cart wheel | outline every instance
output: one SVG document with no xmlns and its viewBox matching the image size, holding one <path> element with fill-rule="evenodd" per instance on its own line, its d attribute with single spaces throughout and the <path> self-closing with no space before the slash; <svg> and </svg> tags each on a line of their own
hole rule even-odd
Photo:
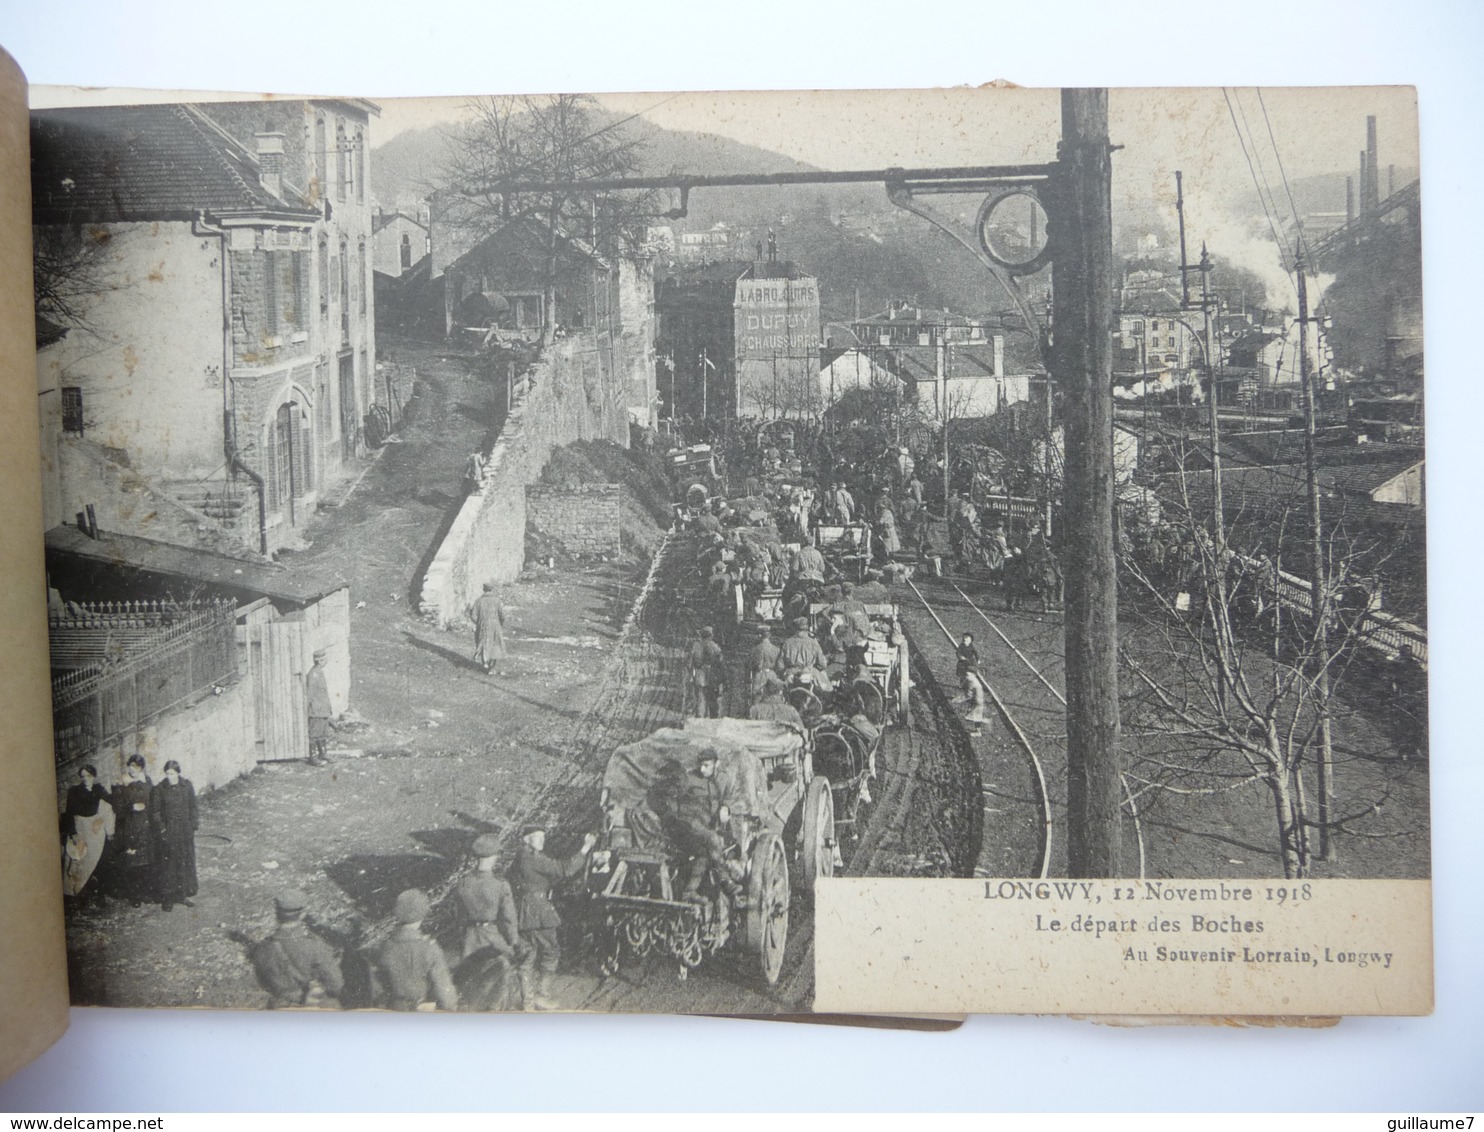
<svg viewBox="0 0 1484 1132">
<path fill-rule="evenodd" d="M 899 646 L 899 660 L 897 688 L 898 700 L 897 706 L 898 718 L 898 723 L 904 726 L 910 726 L 910 650 L 904 645 Z"/>
<path fill-rule="evenodd" d="M 790 894 L 786 855 L 781 837 L 774 833 L 767 833 L 758 837 L 754 845 L 748 884 L 748 906 L 746 918 L 746 949 L 757 956 L 759 973 L 768 985 L 776 984 L 780 975 L 787 937 Z"/>
<path fill-rule="evenodd" d="M 833 797 L 828 779 L 817 775 L 809 784 L 803 801 L 802 826 L 801 883 L 811 890 L 816 878 L 833 876 L 834 870 L 835 846 L 835 817 Z"/>
</svg>

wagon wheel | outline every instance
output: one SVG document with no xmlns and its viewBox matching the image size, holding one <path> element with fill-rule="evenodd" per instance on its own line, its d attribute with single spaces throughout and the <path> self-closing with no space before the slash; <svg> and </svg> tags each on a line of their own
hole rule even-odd
<svg viewBox="0 0 1484 1132">
<path fill-rule="evenodd" d="M 768 985 L 776 984 L 780 975 L 787 937 L 790 894 L 786 855 L 781 838 L 775 832 L 760 835 L 754 846 L 748 885 L 748 906 L 745 924 L 745 947 L 758 958 L 758 971 Z"/>
<path fill-rule="evenodd" d="M 806 727 L 812 727 L 819 720 L 823 713 L 823 705 L 820 698 L 810 687 L 800 685 L 789 689 L 784 698 L 799 714 Z"/>
<path fill-rule="evenodd" d="M 835 814 L 833 797 L 828 779 L 817 775 L 809 784 L 802 805 L 802 822 L 801 883 L 811 891 L 816 878 L 833 876 L 836 848 Z"/>
<path fill-rule="evenodd" d="M 896 676 L 897 721 L 900 725 L 910 727 L 910 650 L 904 646 L 898 646 L 899 663 Z"/>
</svg>

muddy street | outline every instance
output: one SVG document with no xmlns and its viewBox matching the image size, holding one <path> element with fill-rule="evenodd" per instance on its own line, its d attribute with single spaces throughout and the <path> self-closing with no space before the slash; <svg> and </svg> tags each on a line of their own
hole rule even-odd
<svg viewBox="0 0 1484 1132">
<path fill-rule="evenodd" d="M 191 908 L 131 907 L 117 900 L 79 910 L 69 921 L 76 1000 L 124 1005 L 262 1004 L 246 949 L 273 929 L 272 895 L 287 886 L 304 890 L 319 934 L 351 955 L 385 937 L 395 896 L 408 886 L 426 889 L 436 904 L 427 926 L 455 956 L 462 930 L 447 893 L 467 865 L 467 847 L 477 834 L 494 833 L 511 853 L 520 825 L 535 818 L 551 824 L 551 851 L 570 852 L 584 831 L 598 826 L 597 787 L 612 749 L 683 720 L 684 651 L 704 616 L 691 536 L 667 537 L 654 560 L 560 560 L 554 568 L 535 562 L 504 592 L 513 660 L 493 677 L 473 663 L 470 629 L 437 630 L 411 608 L 419 571 L 461 497 L 464 456 L 482 441 L 490 393 L 454 359 L 414 356 L 420 378 L 411 423 L 348 483 L 307 529 L 304 548 L 283 557 L 297 571 L 338 575 L 351 585 L 352 680 L 349 713 L 332 742 L 329 767 L 274 762 L 201 799 L 200 892 Z M 922 696 L 913 707 L 913 728 L 886 732 L 878 792 L 843 849 L 846 871 L 891 875 L 949 875 L 971 871 L 979 837 L 978 812 L 966 802 L 964 749 L 940 697 Z M 596 943 L 583 935 L 579 908 L 569 904 L 566 956 L 552 992 L 563 1009 L 751 1013 L 807 1010 L 814 982 L 808 900 L 795 894 L 782 976 L 771 988 L 735 957 L 722 954 L 682 980 L 675 962 L 647 959 L 600 980 Z"/>
</svg>

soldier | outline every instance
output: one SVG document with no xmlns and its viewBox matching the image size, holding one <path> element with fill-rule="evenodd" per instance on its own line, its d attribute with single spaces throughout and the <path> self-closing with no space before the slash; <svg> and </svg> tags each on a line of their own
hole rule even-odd
<svg viewBox="0 0 1484 1132">
<path fill-rule="evenodd" d="M 474 663 L 483 668 L 487 675 L 496 675 L 500 662 L 508 657 L 504 632 L 506 621 L 506 612 L 494 582 L 484 582 L 482 595 L 471 608 L 471 615 L 475 624 L 475 649 L 473 655 Z"/>
<path fill-rule="evenodd" d="M 783 682 L 773 670 L 764 670 L 760 675 L 761 697 L 749 710 L 749 719 L 783 722 L 803 730 L 804 726 L 802 719 L 797 710 L 782 697 Z"/>
<path fill-rule="evenodd" d="M 777 676 L 780 666 L 781 651 L 776 641 L 774 629 L 770 626 L 765 628 L 759 641 L 750 654 L 748 670 L 749 684 L 751 694 L 755 699 L 762 693 L 767 673 Z"/>
<path fill-rule="evenodd" d="M 833 686 L 827 674 L 828 661 L 821 646 L 810 631 L 810 621 L 808 617 L 799 617 L 794 620 L 794 633 L 782 643 L 780 660 L 786 675 L 790 673 L 806 673 L 817 688 L 824 692 L 832 692 Z"/>
<path fill-rule="evenodd" d="M 339 999 L 343 988 L 343 980 L 335 954 L 327 944 L 309 931 L 303 920 L 308 900 L 304 893 L 291 889 L 282 891 L 275 897 L 275 911 L 278 927 L 274 934 L 252 948 L 251 959 L 259 982 L 269 994 L 268 1009 L 323 1005 L 327 999 Z"/>
<path fill-rule="evenodd" d="M 841 597 L 830 608 L 830 615 L 842 617 L 842 622 L 835 634 L 844 655 L 847 668 L 864 662 L 866 646 L 872 628 L 868 612 L 864 603 L 854 596 L 854 587 L 849 581 L 841 582 Z"/>
<path fill-rule="evenodd" d="M 730 627 L 735 627 L 736 620 L 735 580 L 726 561 L 718 561 L 711 567 L 711 574 L 707 581 L 707 596 L 715 623 L 722 627 L 721 631 L 724 639 L 730 639 Z"/>
<path fill-rule="evenodd" d="M 456 891 L 465 922 L 463 957 L 468 958 L 478 952 L 488 949 L 513 961 L 519 944 L 519 920 L 515 898 L 508 880 L 494 873 L 501 844 L 494 835 L 484 834 L 474 840 L 470 850 L 477 862 L 474 872 L 463 877 L 458 883 Z"/>
<path fill-rule="evenodd" d="M 485 834 L 475 838 L 470 853 L 476 860 L 475 871 L 464 876 L 455 889 L 464 918 L 463 959 L 455 973 L 456 982 L 466 1006 L 474 1009 L 496 1010 L 505 1008 L 508 997 L 509 977 L 517 962 L 520 947 L 518 913 L 515 897 L 508 881 L 494 872 L 501 844 L 496 836 Z"/>
<path fill-rule="evenodd" d="M 822 553 L 813 545 L 807 544 L 794 554 L 791 564 L 791 579 L 797 584 L 823 584 L 826 576 L 826 563 Z"/>
<path fill-rule="evenodd" d="M 519 971 L 523 1005 L 526 1010 L 552 1010 L 556 1005 L 549 997 L 551 980 L 557 971 L 560 959 L 558 931 L 562 921 L 551 899 L 552 884 L 581 872 L 587 855 L 597 841 L 592 832 L 585 835 L 580 850 L 565 860 L 558 861 L 544 854 L 545 828 L 540 825 L 526 825 L 521 832 L 522 842 L 508 876 L 517 899 L 521 943 L 527 950 Z"/>
<path fill-rule="evenodd" d="M 430 995 L 439 1009 L 450 1011 L 457 1010 L 458 999 L 445 956 L 437 943 L 423 934 L 422 923 L 431 909 L 429 898 L 420 889 L 409 889 L 398 895 L 394 907 L 394 915 L 399 925 L 392 937 L 383 944 L 377 955 L 378 966 L 388 997 L 386 1005 L 392 1010 L 409 1011 L 434 1009 L 428 1001 Z"/>
<path fill-rule="evenodd" d="M 695 900 L 699 895 L 699 888 L 709 866 L 719 886 L 734 898 L 739 894 L 739 875 L 728 869 L 725 858 L 726 842 L 719 830 L 728 824 L 731 815 L 722 800 L 721 786 L 715 775 L 719 757 L 716 750 L 708 747 L 699 752 L 695 767 L 683 780 L 676 806 L 675 838 L 680 847 L 692 856 L 680 900 Z"/>
<path fill-rule="evenodd" d="M 306 706 L 310 752 L 309 764 L 315 766 L 328 766 L 328 742 L 331 736 L 331 720 L 335 714 L 327 684 L 325 663 L 328 650 L 320 649 L 313 652 L 313 665 L 306 679 Z"/>
<path fill-rule="evenodd" d="M 706 626 L 699 631 L 698 638 L 692 645 L 688 657 L 689 680 L 704 700 L 706 718 L 716 718 L 720 716 L 720 698 L 725 681 L 725 666 L 722 651 L 714 640 L 714 628 Z"/>
</svg>

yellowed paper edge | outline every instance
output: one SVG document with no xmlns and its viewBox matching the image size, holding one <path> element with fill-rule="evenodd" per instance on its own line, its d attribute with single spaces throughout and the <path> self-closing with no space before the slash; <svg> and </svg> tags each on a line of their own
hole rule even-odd
<svg viewBox="0 0 1484 1132">
<path fill-rule="evenodd" d="M 25 77 L 13 59 L 0 48 L 0 484 L 0 530 L 0 680 L 0 717 L 6 721 L 0 740 L 0 793 L 6 812 L 0 830 L 0 1076 L 4 1080 L 56 1041 L 68 1026 L 68 1001 L 55 796 L 39 474 L 40 460 L 35 377 L 35 329 L 32 295 L 28 109 Z"/>
</svg>

